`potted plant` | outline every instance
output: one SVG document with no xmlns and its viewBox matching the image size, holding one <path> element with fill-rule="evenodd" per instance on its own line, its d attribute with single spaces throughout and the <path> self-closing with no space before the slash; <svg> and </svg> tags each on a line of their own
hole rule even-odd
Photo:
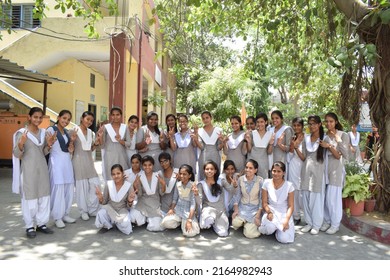
<svg viewBox="0 0 390 280">
<path fill-rule="evenodd" d="M 373 212 L 375 208 L 376 202 L 377 189 L 378 187 L 377 183 L 373 182 L 371 182 L 369 186 L 369 197 L 365 200 L 364 209 L 365 212 Z"/>
<path fill-rule="evenodd" d="M 351 163 L 346 165 L 346 171 L 347 173 L 344 187 L 342 193 L 342 197 L 346 199 L 346 210 L 347 214 L 354 216 L 361 216 L 364 212 L 364 201 L 370 197 L 369 187 L 370 181 L 369 174 L 366 173 L 363 168 L 357 164 Z"/>
</svg>

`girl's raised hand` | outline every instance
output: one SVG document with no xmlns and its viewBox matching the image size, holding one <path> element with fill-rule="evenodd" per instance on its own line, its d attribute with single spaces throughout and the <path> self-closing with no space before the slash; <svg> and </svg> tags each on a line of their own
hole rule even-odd
<svg viewBox="0 0 390 280">
<path fill-rule="evenodd" d="M 193 182 L 191 188 L 191 189 L 195 196 L 198 196 L 199 194 L 199 190 L 198 190 L 196 182 Z"/>
</svg>

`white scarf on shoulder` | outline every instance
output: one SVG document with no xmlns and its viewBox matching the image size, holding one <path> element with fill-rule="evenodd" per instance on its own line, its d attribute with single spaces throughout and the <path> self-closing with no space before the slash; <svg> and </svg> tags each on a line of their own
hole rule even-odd
<svg viewBox="0 0 390 280">
<path fill-rule="evenodd" d="M 131 185 L 129 182 L 125 181 L 121 188 L 120 188 L 118 192 L 116 189 L 115 182 L 112 180 L 108 180 L 110 181 L 107 181 L 108 190 L 109 190 L 110 199 L 115 202 L 120 202 L 130 189 Z"/>
<path fill-rule="evenodd" d="M 152 195 L 156 193 L 157 188 L 158 184 L 158 180 L 157 176 L 158 174 L 157 172 L 153 172 L 153 173 L 150 186 L 148 180 L 144 172 L 141 175 L 140 173 L 140 178 L 141 184 L 147 195 Z"/>
<path fill-rule="evenodd" d="M 179 148 L 185 148 L 189 146 L 191 142 L 191 138 L 190 135 L 189 130 L 188 130 L 184 138 L 182 137 L 180 132 L 177 132 L 175 135 L 175 140 L 178 147 Z"/>
<path fill-rule="evenodd" d="M 116 133 L 114 129 L 111 124 L 106 124 L 105 127 L 111 139 L 111 141 L 115 143 L 118 142 L 115 137 L 116 137 Z M 119 134 L 121 139 L 124 139 L 127 127 L 125 124 L 121 124 L 119 130 Z"/>
<path fill-rule="evenodd" d="M 218 139 L 219 133 L 221 133 L 221 129 L 217 127 L 214 127 L 213 130 L 212 134 L 210 135 L 203 129 L 205 128 L 200 128 L 198 132 L 199 136 L 202 138 L 203 142 L 207 145 L 215 145 Z"/>
<path fill-rule="evenodd" d="M 240 135 L 239 135 L 234 139 L 233 137 L 233 133 L 230 135 L 228 139 L 229 139 L 227 143 L 230 149 L 236 149 L 243 140 L 244 140 L 245 134 L 242 130 Z"/>
<path fill-rule="evenodd" d="M 272 132 L 270 131 L 266 131 L 266 132 L 262 138 L 257 130 L 253 130 L 252 133 L 253 138 L 254 146 L 260 148 L 266 148 L 269 144 L 270 140 L 272 136 Z"/>
<path fill-rule="evenodd" d="M 91 129 L 87 128 L 87 135 L 85 136 L 79 126 L 75 126 L 75 128 L 77 131 L 77 135 L 81 143 L 83 151 L 90 151 L 91 149 L 93 138 L 93 134 Z"/>
<path fill-rule="evenodd" d="M 283 125 L 275 134 L 274 144 L 272 145 L 277 146 L 278 139 L 280 138 L 283 133 L 288 127 L 289 126 Z M 275 130 L 275 127 L 273 127 L 270 130 L 273 134 Z"/>
</svg>

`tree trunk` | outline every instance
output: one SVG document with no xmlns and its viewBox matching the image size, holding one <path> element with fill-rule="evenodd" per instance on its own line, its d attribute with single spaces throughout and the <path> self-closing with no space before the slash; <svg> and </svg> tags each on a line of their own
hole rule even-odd
<svg viewBox="0 0 390 280">
<path fill-rule="evenodd" d="M 378 197 L 378 207 L 380 211 L 388 213 L 390 209 L 390 47 L 390 24 L 385 25 L 380 23 L 375 26 L 371 27 L 371 19 L 365 19 L 365 22 L 361 23 L 358 31 L 366 43 L 371 43 L 375 45 L 377 50 L 378 56 L 374 72 L 374 75 L 369 92 L 368 100 L 370 111 L 371 121 L 377 126 L 380 137 L 378 150 L 376 154 L 373 166 L 374 177 L 380 187 L 380 191 Z M 366 15 L 370 12 L 371 8 L 359 0 L 334 0 L 337 7 L 348 19 L 357 22 L 361 22 Z"/>
</svg>

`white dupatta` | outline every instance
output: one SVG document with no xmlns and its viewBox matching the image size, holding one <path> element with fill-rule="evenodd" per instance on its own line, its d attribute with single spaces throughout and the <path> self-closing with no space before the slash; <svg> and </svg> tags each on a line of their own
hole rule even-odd
<svg viewBox="0 0 390 280">
<path fill-rule="evenodd" d="M 262 138 L 257 130 L 253 130 L 255 131 L 252 131 L 252 135 L 254 144 L 255 147 L 260 148 L 267 148 L 269 144 L 270 140 L 272 136 L 272 132 L 270 131 L 266 131 L 266 132 Z"/>
<path fill-rule="evenodd" d="M 116 137 L 116 133 L 114 129 L 111 124 L 106 124 L 105 127 L 109 136 L 110 136 L 112 142 L 118 142 L 115 137 Z M 125 124 L 121 124 L 119 130 L 119 134 L 121 139 L 124 139 L 127 127 Z"/>
<path fill-rule="evenodd" d="M 234 139 L 232 133 L 228 138 L 228 142 L 227 142 L 229 149 L 236 149 L 243 140 L 244 140 L 245 134 L 242 130 L 240 135 L 239 135 Z"/>
<path fill-rule="evenodd" d="M 203 129 L 205 128 L 200 128 L 198 132 L 198 134 L 201 138 L 205 144 L 210 145 L 215 145 L 218 139 L 219 135 L 220 132 L 221 134 L 221 129 L 217 127 L 214 127 L 212 134 L 210 135 Z"/>
<path fill-rule="evenodd" d="M 158 174 L 157 172 L 153 172 L 153 173 L 150 186 L 148 180 L 144 172 L 141 174 L 140 175 L 140 181 L 143 188 L 147 194 L 148 195 L 154 195 L 156 192 L 158 184 L 158 180 L 157 176 Z"/>
<path fill-rule="evenodd" d="M 107 180 L 107 184 L 109 192 L 110 199 L 115 202 L 120 202 L 130 189 L 131 185 L 128 181 L 124 181 L 124 183 L 120 189 L 119 190 L 118 192 L 116 189 L 115 183 L 113 180 L 109 180 L 108 182 Z"/>
<path fill-rule="evenodd" d="M 177 132 L 175 135 L 175 140 L 178 147 L 179 148 L 185 148 L 189 146 L 191 142 L 191 137 L 189 132 L 191 132 L 188 130 L 184 138 L 182 137 L 180 132 Z"/>
<path fill-rule="evenodd" d="M 90 151 L 91 149 L 92 144 L 93 140 L 93 135 L 91 130 L 87 128 L 87 135 L 85 136 L 79 126 L 77 126 L 76 125 L 75 130 L 77 130 L 77 135 L 81 143 L 83 151 Z"/>
</svg>

